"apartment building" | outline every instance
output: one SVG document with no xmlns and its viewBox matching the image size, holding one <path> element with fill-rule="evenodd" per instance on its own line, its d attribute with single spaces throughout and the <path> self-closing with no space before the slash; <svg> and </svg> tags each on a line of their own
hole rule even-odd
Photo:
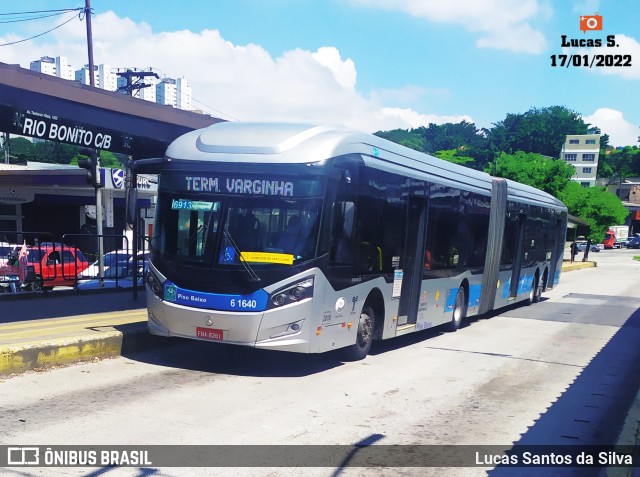
<svg viewBox="0 0 640 477">
<path fill-rule="evenodd" d="M 595 184 L 599 157 L 600 143 L 600 134 L 589 134 L 587 135 L 567 135 L 561 153 L 561 159 L 574 166 L 576 170 L 572 180 L 579 182 L 584 187 L 593 187 Z"/>
<path fill-rule="evenodd" d="M 179 109 L 191 110 L 192 94 L 191 89 L 186 78 L 183 77 L 176 79 L 166 77 L 159 81 L 150 78 L 146 80 L 153 86 L 136 91 L 135 96 L 141 99 L 161 104 L 167 104 Z M 90 84 L 89 65 L 84 65 L 81 69 L 74 70 L 65 56 L 51 57 L 47 56 L 30 62 L 30 69 L 45 74 L 79 82 L 83 84 Z M 94 65 L 94 86 L 110 91 L 117 91 L 120 83 L 114 69 L 105 64 Z"/>
</svg>

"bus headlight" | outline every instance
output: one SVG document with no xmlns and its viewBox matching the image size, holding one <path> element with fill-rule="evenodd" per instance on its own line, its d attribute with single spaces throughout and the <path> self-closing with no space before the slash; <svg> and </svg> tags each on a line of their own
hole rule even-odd
<svg viewBox="0 0 640 477">
<path fill-rule="evenodd" d="M 159 280 L 150 269 L 147 273 L 146 280 L 147 284 L 154 294 L 160 298 L 163 298 L 162 293 L 162 285 Z"/>
<path fill-rule="evenodd" d="M 269 301 L 270 303 L 270 308 L 278 307 L 297 302 L 313 296 L 313 287 L 314 281 L 312 276 L 301 281 L 272 293 Z"/>
</svg>

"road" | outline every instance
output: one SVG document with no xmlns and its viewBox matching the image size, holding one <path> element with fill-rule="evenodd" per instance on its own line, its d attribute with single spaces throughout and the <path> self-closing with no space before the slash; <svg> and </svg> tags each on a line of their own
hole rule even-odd
<svg viewBox="0 0 640 477">
<path fill-rule="evenodd" d="M 638 341 L 640 337 L 640 262 L 631 260 L 638 251 L 618 250 L 597 253 L 598 267 L 565 273 L 559 286 L 544 295 L 544 301 L 529 307 L 514 307 L 498 314 L 474 320 L 454 334 L 432 330 L 375 344 L 371 355 L 361 362 L 342 363 L 336 354 L 309 356 L 221 346 L 182 340 L 176 346 L 38 373 L 33 372 L 0 381 L 0 424 L 2 445 L 236 445 L 353 445 L 359 443 L 418 445 L 494 445 L 502 448 L 516 444 L 603 444 L 616 442 L 621 424 L 640 384 Z M 440 476 L 589 475 L 589 470 L 561 468 L 537 474 L 530 470 L 483 467 L 420 468 L 414 467 L 373 468 L 328 466 L 305 469 L 286 467 L 258 468 L 148 468 L 5 468 L 2 475 L 180 476 L 185 475 L 308 475 L 319 476 L 436 475 Z"/>
</svg>

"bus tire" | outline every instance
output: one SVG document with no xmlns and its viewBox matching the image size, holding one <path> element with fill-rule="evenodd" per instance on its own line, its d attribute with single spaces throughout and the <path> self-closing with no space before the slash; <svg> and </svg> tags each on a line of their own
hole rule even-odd
<svg viewBox="0 0 640 477">
<path fill-rule="evenodd" d="M 452 318 L 450 322 L 446 324 L 445 329 L 450 332 L 454 332 L 459 329 L 463 320 L 466 316 L 467 308 L 467 304 L 466 291 L 464 287 L 460 286 L 456 295 L 452 313 Z"/>
<path fill-rule="evenodd" d="M 359 320 L 356 338 L 356 342 L 352 345 L 344 349 L 344 359 L 347 361 L 356 361 L 364 359 L 368 355 L 373 341 L 375 326 L 375 314 L 372 307 L 367 304 L 362 309 Z"/>
<path fill-rule="evenodd" d="M 528 296 L 525 302 L 525 305 L 528 306 L 539 301 L 541 293 L 539 285 L 539 280 L 537 272 L 532 281 L 532 285 Z"/>
</svg>

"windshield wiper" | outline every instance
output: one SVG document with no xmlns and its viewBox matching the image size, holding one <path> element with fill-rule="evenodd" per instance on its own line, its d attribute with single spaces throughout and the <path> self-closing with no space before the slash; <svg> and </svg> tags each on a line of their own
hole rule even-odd
<svg viewBox="0 0 640 477">
<path fill-rule="evenodd" d="M 260 278 L 242 256 L 242 252 L 241 251 L 233 239 L 231 235 L 227 230 L 223 230 L 223 234 L 226 239 L 230 243 L 238 257 L 240 262 L 244 268 L 250 276 L 252 282 L 260 282 Z"/>
</svg>

